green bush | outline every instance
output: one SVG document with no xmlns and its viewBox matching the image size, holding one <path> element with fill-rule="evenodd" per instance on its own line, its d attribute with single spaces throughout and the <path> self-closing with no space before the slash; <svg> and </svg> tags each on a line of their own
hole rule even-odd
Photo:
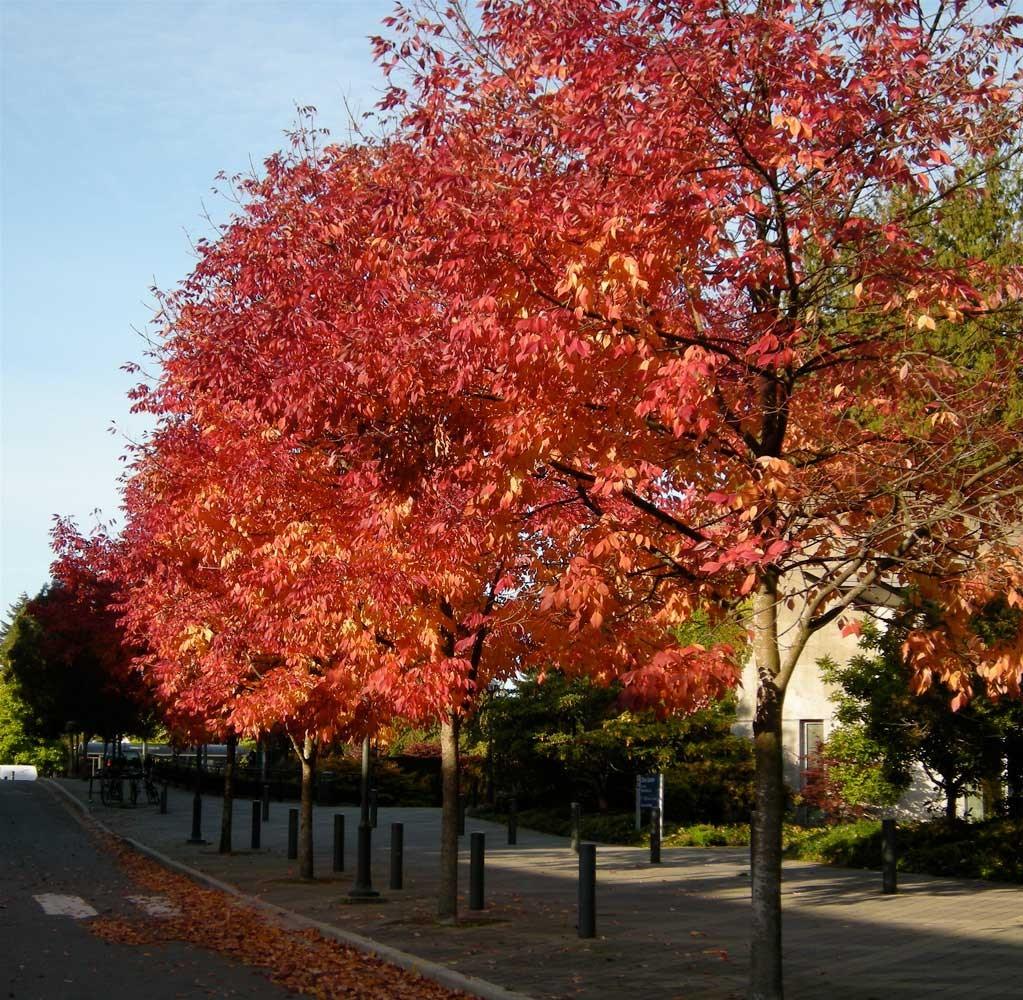
<svg viewBox="0 0 1023 1000">
<path fill-rule="evenodd" d="M 881 851 L 880 822 L 871 820 L 862 820 L 851 823 L 824 827 L 806 828 L 786 825 L 783 836 L 785 855 L 789 857 L 851 867 L 881 867 Z"/>
<path fill-rule="evenodd" d="M 583 814 L 581 818 L 581 839 L 604 843 L 628 846 L 646 845 L 649 837 L 649 827 L 645 826 L 641 831 L 635 831 L 635 815 L 631 813 Z M 740 846 L 749 844 L 748 827 L 742 824 L 730 825 L 701 824 L 688 826 L 665 822 L 663 842 L 664 846 Z M 519 826 L 567 838 L 571 831 L 571 819 L 567 810 L 526 809 L 518 813 Z M 470 814 L 479 818 L 503 824 L 507 822 L 507 814 L 483 807 L 470 810 Z"/>
<path fill-rule="evenodd" d="M 690 826 L 678 826 L 674 824 L 667 824 L 665 830 L 664 845 L 673 847 L 749 846 L 749 829 L 747 824 L 732 824 L 724 825 L 698 824 Z"/>
<path fill-rule="evenodd" d="M 994 820 L 973 824 L 942 819 L 899 827 L 897 839 L 898 869 L 903 872 L 962 878 L 979 878 L 1003 881 L 1023 882 L 1023 822 L 1007 820 Z M 881 868 L 881 841 L 880 822 L 861 821 L 856 823 L 814 830 L 786 829 L 786 856 L 856 868 Z"/>
<path fill-rule="evenodd" d="M 429 768 L 421 771 L 404 767 L 397 761 L 387 758 L 379 758 L 373 762 L 373 786 L 377 789 L 379 805 L 386 806 L 421 807 L 439 805 L 439 785 Z M 320 799 L 325 803 L 358 802 L 360 797 L 361 759 L 352 755 L 332 754 L 323 758 L 320 763 Z"/>
<path fill-rule="evenodd" d="M 943 876 L 1023 882 L 1023 821 L 998 820 L 971 824 L 941 820 L 898 827 L 898 869 L 905 872 Z M 848 824 L 809 828 L 786 824 L 782 832 L 786 857 L 854 868 L 879 869 L 881 865 L 881 823 L 875 820 L 861 820 Z M 747 824 L 683 824 L 665 823 L 664 847 L 739 847 L 749 845 L 749 829 Z M 581 825 L 582 839 L 611 844 L 636 846 L 648 843 L 649 830 L 634 831 L 634 813 L 583 814 Z M 523 827 L 560 836 L 569 836 L 572 824 L 567 810 L 526 809 L 518 813 L 518 822 Z M 480 818 L 505 824 L 508 815 L 485 807 L 469 811 Z"/>
<path fill-rule="evenodd" d="M 665 817 L 684 825 L 700 822 L 718 824 L 734 824 L 746 818 L 753 807 L 753 764 L 751 748 L 748 740 L 736 737 L 723 739 L 714 752 L 719 755 L 685 761 L 665 771 Z"/>
</svg>

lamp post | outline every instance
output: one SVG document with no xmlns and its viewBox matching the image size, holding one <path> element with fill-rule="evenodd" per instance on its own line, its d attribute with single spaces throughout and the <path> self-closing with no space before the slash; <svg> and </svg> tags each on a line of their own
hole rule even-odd
<svg viewBox="0 0 1023 1000">
<path fill-rule="evenodd" d="M 206 844 L 201 832 L 202 814 L 202 800 L 201 796 L 202 778 L 202 755 L 203 749 L 202 745 L 196 745 L 196 779 L 193 798 L 192 825 L 191 836 L 186 843 L 193 844 Z"/>
<path fill-rule="evenodd" d="M 66 773 L 66 777 L 71 778 L 74 776 L 74 748 L 75 732 L 77 728 L 77 723 L 73 720 L 67 720 L 65 727 L 65 731 L 67 735 L 68 745 L 68 756 Z"/>
<path fill-rule="evenodd" d="M 371 871 L 372 828 L 370 812 L 370 741 L 368 735 L 363 739 L 362 756 L 360 819 L 358 830 L 357 863 L 355 884 L 348 894 L 351 899 L 371 899 L 379 896 L 379 892 L 373 889 Z"/>
</svg>

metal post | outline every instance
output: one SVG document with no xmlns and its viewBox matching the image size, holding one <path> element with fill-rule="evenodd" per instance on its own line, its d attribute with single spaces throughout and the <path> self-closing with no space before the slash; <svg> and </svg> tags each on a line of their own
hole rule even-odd
<svg viewBox="0 0 1023 1000">
<path fill-rule="evenodd" d="M 470 869 L 469 906 L 471 910 L 484 910 L 484 873 L 485 851 L 485 834 L 481 832 L 473 832 L 470 836 Z"/>
<path fill-rule="evenodd" d="M 159 811 L 162 816 L 168 813 L 168 787 L 166 782 L 164 782 L 161 787 L 160 796 Z"/>
<path fill-rule="evenodd" d="M 378 817 L 378 792 L 376 788 L 372 788 L 369 793 L 370 799 L 370 824 L 373 829 L 377 829 Z"/>
<path fill-rule="evenodd" d="M 201 787 L 202 781 L 201 754 L 201 746 L 196 746 L 196 780 L 193 798 L 192 821 L 192 831 L 188 843 L 195 844 L 202 844 L 206 843 L 202 836 L 201 829 L 202 807 Z"/>
<path fill-rule="evenodd" d="M 508 845 L 517 845 L 517 801 L 513 796 L 509 801 L 509 805 L 507 833 L 507 841 Z"/>
<path fill-rule="evenodd" d="M 349 898 L 358 899 L 371 899 L 379 896 L 379 892 L 373 889 L 371 869 L 372 851 L 372 829 L 370 809 L 370 742 L 368 736 L 363 739 L 362 756 L 362 769 L 360 785 L 361 797 L 357 849 L 357 866 L 355 884 L 349 892 Z"/>
<path fill-rule="evenodd" d="M 360 824 L 370 824 L 370 744 L 368 736 L 363 739 L 361 763 L 360 788 Z"/>
<path fill-rule="evenodd" d="M 299 816 L 299 810 L 295 808 L 289 809 L 288 824 L 288 851 L 287 856 L 289 860 L 295 860 L 298 856 L 298 838 Z"/>
<path fill-rule="evenodd" d="M 391 823 L 390 853 L 390 877 L 389 888 L 393 890 L 401 890 L 403 886 L 403 823 Z"/>
<path fill-rule="evenodd" d="M 571 816 L 570 845 L 572 850 L 578 854 L 580 842 L 581 816 L 581 806 L 579 802 L 571 802 Z"/>
<path fill-rule="evenodd" d="M 465 834 L 466 826 L 466 797 L 461 794 L 458 797 L 458 833 L 460 837 Z"/>
<path fill-rule="evenodd" d="M 895 894 L 897 890 L 897 882 L 896 865 L 897 861 L 896 840 L 896 821 L 890 818 L 882 820 L 882 866 L 883 883 L 882 890 L 884 894 Z"/>
<path fill-rule="evenodd" d="M 262 820 L 265 822 L 269 820 L 269 785 L 268 776 L 270 741 L 269 735 L 265 734 L 259 739 L 260 753 L 260 779 L 263 802 L 263 809 Z"/>
<path fill-rule="evenodd" d="M 596 936 L 595 892 L 596 884 L 596 845 L 591 843 L 580 844 L 579 857 L 578 916 L 577 930 L 579 938 L 592 938 Z"/>
<path fill-rule="evenodd" d="M 661 864 L 661 811 L 659 807 L 653 807 L 651 814 L 650 843 L 650 864 Z"/>
<path fill-rule="evenodd" d="M 261 803 L 258 799 L 252 801 L 251 830 L 251 849 L 255 850 L 260 848 L 261 844 Z"/>
<path fill-rule="evenodd" d="M 345 818 L 343 814 L 335 814 L 334 819 L 333 862 L 333 871 L 339 872 L 344 870 L 344 824 Z"/>
</svg>

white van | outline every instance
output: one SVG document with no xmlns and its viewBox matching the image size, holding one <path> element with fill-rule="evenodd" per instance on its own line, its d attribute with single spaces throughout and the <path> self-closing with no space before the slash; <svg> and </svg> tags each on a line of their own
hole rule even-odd
<svg viewBox="0 0 1023 1000">
<path fill-rule="evenodd" d="M 0 764 L 0 779 L 5 780 L 20 780 L 35 781 L 38 776 L 36 765 L 6 764 Z"/>
</svg>

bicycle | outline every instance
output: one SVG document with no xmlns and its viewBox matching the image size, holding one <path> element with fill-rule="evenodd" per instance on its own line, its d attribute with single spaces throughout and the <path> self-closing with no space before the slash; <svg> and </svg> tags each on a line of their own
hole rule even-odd
<svg viewBox="0 0 1023 1000">
<path fill-rule="evenodd" d="M 100 779 L 100 792 L 101 802 L 105 807 L 123 803 L 123 787 L 120 773 L 114 773 L 113 768 L 103 772 Z"/>
<path fill-rule="evenodd" d="M 142 773 L 136 768 L 124 767 L 109 761 L 100 776 L 100 798 L 104 806 L 112 806 L 116 805 L 136 807 L 138 803 Z M 155 802 L 151 794 L 146 788 L 149 803 Z"/>
</svg>

